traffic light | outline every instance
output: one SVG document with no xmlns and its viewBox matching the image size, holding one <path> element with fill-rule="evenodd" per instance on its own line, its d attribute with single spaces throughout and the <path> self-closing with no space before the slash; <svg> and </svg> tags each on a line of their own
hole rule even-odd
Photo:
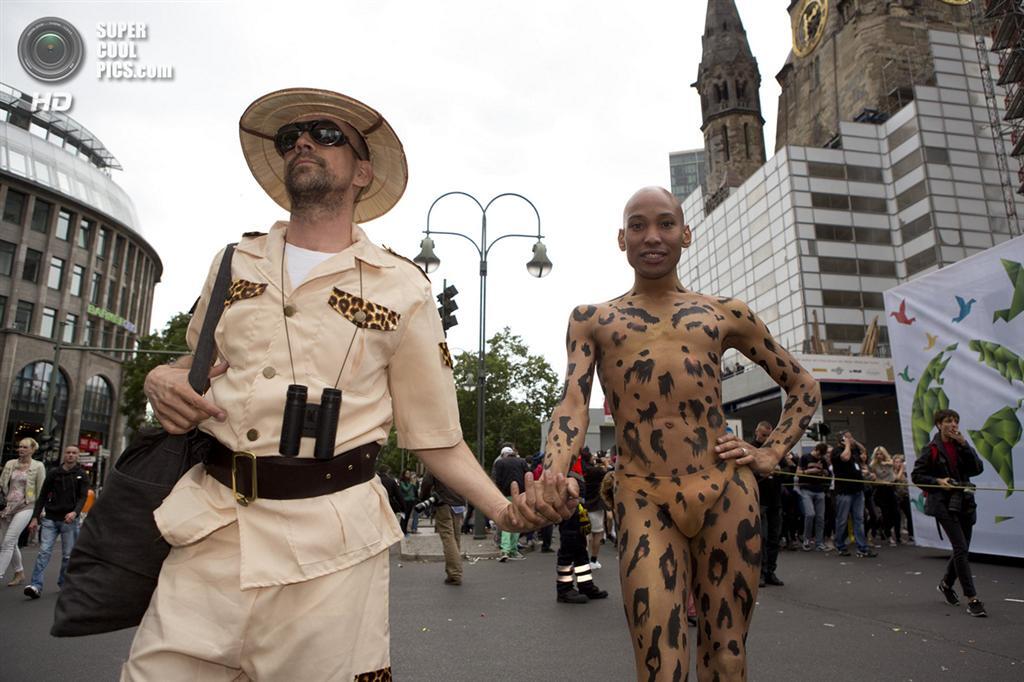
<svg viewBox="0 0 1024 682">
<path fill-rule="evenodd" d="M 443 290 L 436 298 L 440 304 L 438 312 L 442 322 L 442 326 L 445 333 L 450 328 L 458 324 L 457 319 L 453 313 L 458 309 L 458 305 L 453 298 L 459 293 L 454 285 L 446 285 Z"/>
<path fill-rule="evenodd" d="M 808 438 L 821 442 L 825 440 L 830 435 L 831 431 L 830 427 L 825 422 L 818 422 L 811 424 L 806 434 Z"/>
</svg>

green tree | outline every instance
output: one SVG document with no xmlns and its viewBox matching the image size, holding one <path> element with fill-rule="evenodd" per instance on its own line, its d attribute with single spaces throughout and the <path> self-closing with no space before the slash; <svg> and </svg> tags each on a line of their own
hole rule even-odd
<svg viewBox="0 0 1024 682">
<path fill-rule="evenodd" d="M 485 468 L 488 472 L 503 443 L 510 442 L 525 456 L 530 456 L 539 448 L 541 428 L 540 420 L 548 417 L 558 400 L 558 377 L 542 356 L 531 355 L 525 341 L 506 327 L 488 341 L 485 359 L 487 375 L 485 453 Z M 454 375 L 463 436 L 476 454 L 477 395 L 476 391 L 477 357 L 476 353 L 464 352 L 455 357 Z M 389 466 L 393 474 L 400 475 L 403 463 L 405 468 L 414 468 L 417 460 L 412 453 L 398 448 L 394 428 L 382 450 L 380 461 Z"/>
<path fill-rule="evenodd" d="M 147 413 L 147 399 L 143 390 L 145 378 L 150 370 L 174 357 L 169 355 L 138 352 L 124 363 L 121 402 L 120 408 L 126 419 L 128 429 L 133 432 L 143 425 L 157 425 Z M 187 352 L 186 333 L 191 317 L 188 313 L 179 313 L 170 319 L 162 332 L 145 336 L 139 339 L 139 350 L 179 351 Z"/>
<path fill-rule="evenodd" d="M 559 379 L 549 364 L 542 356 L 530 354 L 529 348 L 520 336 L 512 333 L 507 326 L 488 340 L 485 356 L 486 374 L 484 464 L 487 471 L 498 454 L 503 443 L 512 443 L 523 456 L 532 456 L 540 447 L 541 421 L 549 416 L 559 399 Z M 464 436 L 479 458 L 480 454 L 476 441 L 477 425 L 477 381 L 478 359 L 475 353 L 463 352 L 456 357 L 454 372 L 460 412 L 460 420 Z"/>
</svg>

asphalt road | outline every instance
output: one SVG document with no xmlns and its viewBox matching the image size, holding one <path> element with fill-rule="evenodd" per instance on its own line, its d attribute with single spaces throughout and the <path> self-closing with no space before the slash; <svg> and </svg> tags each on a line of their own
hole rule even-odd
<svg viewBox="0 0 1024 682">
<path fill-rule="evenodd" d="M 750 681 L 796 680 L 984 680 L 988 682 L 1024 679 L 1024 567 L 973 561 L 976 584 L 991 613 L 988 619 L 969 618 L 961 608 L 946 607 L 934 589 L 947 554 L 937 550 L 905 547 L 881 550 L 878 560 L 843 559 L 814 553 L 782 552 L 779 571 L 787 586 L 761 589 L 749 639 Z M 403 562 L 393 551 L 391 606 L 393 667 L 396 679 L 447 682 L 566 680 L 632 680 L 633 665 L 615 570 L 608 565 L 595 573 L 598 584 L 612 593 L 609 599 L 575 607 L 554 602 L 554 555 L 531 554 L 526 561 L 501 564 L 488 559 L 466 566 L 463 586 L 444 586 L 442 564 Z M 129 647 L 132 631 L 75 639 L 53 639 L 48 634 L 55 597 L 56 559 L 42 600 L 29 601 L 19 589 L 0 587 L 0 681 L 114 680 Z M 28 566 L 34 559 L 34 548 L 24 552 Z"/>
</svg>

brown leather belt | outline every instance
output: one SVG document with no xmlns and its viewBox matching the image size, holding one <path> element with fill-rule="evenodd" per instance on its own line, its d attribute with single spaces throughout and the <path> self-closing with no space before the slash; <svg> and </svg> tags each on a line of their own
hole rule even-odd
<svg viewBox="0 0 1024 682">
<path fill-rule="evenodd" d="M 256 456 L 249 452 L 233 451 L 215 440 L 205 458 L 206 471 L 220 483 L 232 489 L 237 502 L 244 507 L 259 498 L 274 499 L 302 499 L 334 493 L 371 480 L 376 473 L 376 457 L 382 447 L 376 443 L 368 443 L 324 461 L 308 458 L 273 456 Z"/>
</svg>

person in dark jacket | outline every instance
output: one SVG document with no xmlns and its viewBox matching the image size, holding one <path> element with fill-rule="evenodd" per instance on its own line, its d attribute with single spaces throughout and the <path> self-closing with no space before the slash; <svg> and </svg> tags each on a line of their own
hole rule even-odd
<svg viewBox="0 0 1024 682">
<path fill-rule="evenodd" d="M 493 464 L 492 472 L 495 483 L 504 496 L 511 498 L 511 483 L 516 483 L 520 491 L 524 489 L 526 473 L 531 471 L 530 464 L 524 459 L 520 458 L 514 449 L 510 446 L 504 446 L 501 451 L 500 456 Z M 514 533 L 502 531 L 500 536 L 501 552 L 499 562 L 505 562 L 509 560 L 521 560 L 526 558 L 518 549 L 519 533 Z"/>
<path fill-rule="evenodd" d="M 983 604 L 978 598 L 968 561 L 968 555 L 973 526 L 976 520 L 976 506 L 973 493 L 969 489 L 969 479 L 980 474 L 984 468 L 981 459 L 959 430 L 959 414 L 953 410 L 938 410 L 934 416 L 934 423 L 938 430 L 934 438 L 919 453 L 911 475 L 912 481 L 917 485 L 940 486 L 926 490 L 925 513 L 934 517 L 952 545 L 953 553 L 947 564 L 944 575 L 937 588 L 947 603 L 954 606 L 959 604 L 959 598 L 953 586 L 958 579 L 964 594 L 968 600 L 967 613 L 980 618 L 988 615 Z"/>
<path fill-rule="evenodd" d="M 850 556 L 847 546 L 847 520 L 852 517 L 855 541 L 857 547 L 856 556 L 860 558 L 872 558 L 878 555 L 867 544 L 864 522 L 864 478 L 860 462 L 860 453 L 867 450 L 854 438 L 851 432 L 847 431 L 842 434 L 840 443 L 832 451 L 831 461 L 835 482 L 836 504 L 835 545 L 839 556 Z"/>
<path fill-rule="evenodd" d="M 781 586 L 785 584 L 776 574 L 782 529 L 782 497 L 781 478 L 772 473 L 757 477 L 762 528 L 763 532 L 761 572 L 759 583 L 760 588 L 768 585 Z M 762 447 L 774 429 L 773 425 L 763 420 L 756 426 L 753 445 L 758 448 Z"/>
<path fill-rule="evenodd" d="M 24 594 L 33 599 L 39 599 L 43 588 L 43 576 L 51 557 L 56 538 L 60 535 L 62 548 L 62 561 L 57 586 L 63 586 L 67 565 L 79 532 L 79 517 L 88 495 L 88 473 L 78 464 L 79 448 L 68 445 L 64 451 L 61 465 L 51 470 L 47 475 L 37 498 L 29 528 L 30 532 L 35 529 L 44 510 L 47 514 L 42 520 L 40 535 L 40 547 L 30 584 L 24 589 Z"/>
</svg>

